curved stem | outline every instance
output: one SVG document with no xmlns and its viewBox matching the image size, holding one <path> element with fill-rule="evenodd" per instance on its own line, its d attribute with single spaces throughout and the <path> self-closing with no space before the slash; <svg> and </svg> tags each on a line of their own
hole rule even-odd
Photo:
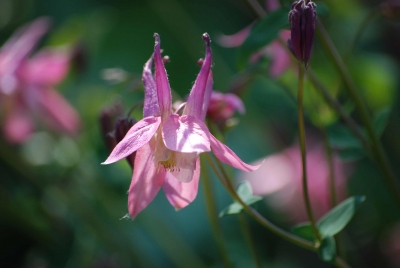
<svg viewBox="0 0 400 268">
<path fill-rule="evenodd" d="M 317 31 L 319 39 L 324 48 L 331 58 L 343 80 L 346 88 L 355 105 L 357 110 L 366 129 L 371 142 L 372 150 L 375 160 L 383 171 L 385 180 L 399 207 L 400 207 L 400 190 L 395 176 L 389 165 L 388 160 L 379 139 L 374 130 L 368 110 L 361 97 L 356 86 L 349 73 L 343 61 L 328 34 L 320 21 L 317 20 Z"/>
<path fill-rule="evenodd" d="M 267 13 L 266 12 L 257 0 L 247 0 L 247 2 L 251 7 L 255 13 L 256 13 L 259 18 L 263 18 Z"/>
<path fill-rule="evenodd" d="M 303 99 L 304 77 L 304 69 L 301 63 L 299 63 L 299 72 L 298 95 L 298 113 L 299 135 L 299 140 L 301 152 L 302 166 L 302 184 L 303 188 L 304 200 L 308 217 L 310 221 L 314 234 L 319 243 L 321 239 L 312 210 L 308 191 L 307 178 L 306 152 L 306 146 L 305 131 L 303 109 Z"/>
<path fill-rule="evenodd" d="M 216 203 L 210 177 L 206 169 L 202 165 L 202 172 L 201 172 L 203 179 L 202 179 L 204 186 L 204 192 L 207 209 L 208 214 L 215 240 L 216 240 L 219 251 L 225 267 L 232 267 L 232 266 L 229 260 L 229 256 L 226 248 L 220 224 L 219 225 L 218 213 L 216 209 Z"/>
<path fill-rule="evenodd" d="M 220 170 L 216 167 L 210 155 L 206 153 L 206 157 L 210 165 L 223 185 L 229 193 L 237 202 L 241 204 L 244 210 L 253 218 L 263 226 L 275 234 L 288 241 L 303 248 L 316 252 L 318 249 L 317 245 L 309 241 L 293 235 L 292 234 L 281 229 L 270 222 L 266 219 L 254 209 L 248 205 L 239 197 L 234 188 L 225 170 L 220 161 L 216 158 L 216 162 Z M 344 260 L 337 256 L 334 263 L 338 267 L 345 268 L 350 267 Z"/>
<path fill-rule="evenodd" d="M 258 222 L 263 226 L 270 230 L 272 232 L 290 242 L 297 245 L 310 250 L 315 251 L 317 250 L 316 246 L 312 243 L 304 239 L 297 237 L 292 234 L 281 229 L 270 222 L 255 210 L 251 207 L 245 203 L 243 201 L 238 195 L 233 187 L 227 174 L 218 160 L 217 161 L 218 166 L 220 167 L 220 172 L 215 165 L 211 158 L 210 154 L 205 154 L 210 165 L 222 183 L 229 193 L 236 201 L 242 205 L 244 210 Z"/>
<path fill-rule="evenodd" d="M 381 14 L 381 12 L 380 8 L 373 8 L 365 17 L 362 21 L 358 28 L 357 28 L 356 32 L 354 36 L 355 36 L 349 48 L 348 54 L 350 57 L 357 45 L 357 44 L 368 25 L 377 17 Z"/>
</svg>

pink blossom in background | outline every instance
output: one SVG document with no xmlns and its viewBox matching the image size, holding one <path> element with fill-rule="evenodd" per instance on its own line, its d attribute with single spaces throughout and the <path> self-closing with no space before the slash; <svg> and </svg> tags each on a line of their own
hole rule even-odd
<svg viewBox="0 0 400 268">
<path fill-rule="evenodd" d="M 271 155 L 266 158 L 264 163 L 257 171 L 247 174 L 242 173 L 240 177 L 240 181 L 250 181 L 255 195 L 265 196 L 268 204 L 276 210 L 284 213 L 289 221 L 297 223 L 301 222 L 308 221 L 303 197 L 302 178 L 302 166 L 300 149 L 297 144 L 279 153 Z M 330 200 L 329 181 L 329 170 L 324 147 L 319 143 L 311 144 L 307 149 L 307 166 L 308 186 L 310 198 L 314 215 L 318 219 L 326 213 L 332 208 Z M 350 173 L 351 167 L 340 160 L 336 154 L 334 156 L 334 175 L 336 186 L 337 200 L 342 201 L 346 196 L 346 181 Z M 260 163 L 259 160 L 252 164 Z"/>
<path fill-rule="evenodd" d="M 280 43 L 279 41 L 275 40 L 270 44 L 259 51 L 255 53 L 250 57 L 249 62 L 254 63 L 258 61 L 262 56 L 266 56 L 271 59 L 271 63 L 269 67 L 269 75 L 274 78 L 276 78 L 283 74 L 290 66 L 291 62 L 291 57 L 288 52 L 285 46 Z M 232 35 L 223 35 L 219 37 L 218 42 L 221 46 L 230 48 L 235 47 L 240 47 L 249 35 L 253 26 L 254 26 L 255 22 L 254 22 L 249 25 L 243 29 L 236 33 Z M 279 8 L 279 1 L 275 0 L 267 0 L 265 4 L 268 11 L 273 11 Z M 287 40 L 291 35 L 289 30 L 283 30 L 279 32 L 279 37 L 283 40 Z"/>
<path fill-rule="evenodd" d="M 217 91 L 212 91 L 209 103 L 207 112 L 207 116 L 212 120 L 226 120 L 232 117 L 236 111 L 241 114 L 245 114 L 245 108 L 243 103 L 241 99 L 237 95 L 230 93 L 225 94 Z"/>
<path fill-rule="evenodd" d="M 181 116 L 172 112 L 172 103 L 171 92 L 163 60 L 161 56 L 159 35 L 155 34 L 156 41 L 153 55 L 145 65 L 142 77 L 145 89 L 145 96 L 143 113 L 144 118 L 134 125 L 117 145 L 103 164 L 109 164 L 122 159 L 136 152 L 133 174 L 128 196 L 128 207 L 131 218 L 135 218 L 155 197 L 160 189 L 162 187 L 171 205 L 177 209 L 183 208 L 192 202 L 197 195 L 200 172 L 200 162 L 198 157 L 200 153 L 213 151 L 216 157 L 222 162 L 244 171 L 253 171 L 259 166 L 252 166 L 245 163 L 225 145 L 216 139 L 210 132 L 204 122 L 205 117 L 212 90 L 213 80 L 211 72 L 212 56 L 210 45 L 211 40 L 208 34 L 203 35 L 206 45 L 206 55 L 199 73 L 191 91 Z M 154 60 L 155 64 L 155 75 L 153 76 L 151 69 Z"/>
<path fill-rule="evenodd" d="M 16 143 L 21 143 L 25 141 L 35 129 L 36 121 L 40 121 L 54 130 L 71 135 L 77 134 L 80 124 L 80 120 L 79 116 L 75 110 L 53 87 L 63 81 L 68 74 L 71 56 L 69 51 L 51 48 L 46 48 L 37 53 L 33 57 L 29 57 L 40 39 L 47 31 L 49 27 L 49 20 L 45 18 L 40 18 L 29 24 L 20 28 L 3 46 L 0 51 L 0 100 L 3 117 L 2 129 L 5 137 L 9 142 Z"/>
</svg>

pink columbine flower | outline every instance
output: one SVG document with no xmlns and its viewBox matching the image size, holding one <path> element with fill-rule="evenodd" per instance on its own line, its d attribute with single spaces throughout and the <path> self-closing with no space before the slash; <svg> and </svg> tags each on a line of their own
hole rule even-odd
<svg viewBox="0 0 400 268">
<path fill-rule="evenodd" d="M 207 112 L 207 116 L 211 119 L 217 121 L 222 120 L 226 120 L 232 117 L 236 110 L 241 114 L 245 114 L 245 108 L 243 103 L 241 99 L 237 95 L 230 93 L 225 94 L 217 91 L 212 91 Z"/>
<path fill-rule="evenodd" d="M 259 168 L 245 163 L 232 151 L 213 136 L 203 122 L 205 117 L 211 93 L 213 81 L 211 72 L 212 56 L 210 45 L 211 40 L 208 34 L 203 35 L 206 45 L 206 57 L 191 91 L 181 116 L 172 112 L 171 92 L 163 60 L 161 56 L 159 35 L 155 33 L 155 41 L 154 54 L 144 66 L 143 79 L 145 89 L 144 112 L 144 118 L 135 124 L 118 144 L 103 164 L 109 164 L 124 158 L 136 151 L 133 175 L 128 195 L 128 207 L 130 215 L 133 219 L 151 202 L 162 186 L 171 205 L 177 209 L 181 209 L 193 201 L 197 195 L 200 167 L 199 154 L 212 151 L 219 160 L 236 168 L 246 171 L 252 171 Z M 155 76 L 153 76 L 151 69 L 153 58 L 155 63 Z"/>
<path fill-rule="evenodd" d="M 49 28 L 49 20 L 45 18 L 41 18 L 19 29 L 3 46 L 0 51 L 0 98 L 1 108 L 4 115 L 3 130 L 5 138 L 9 141 L 15 143 L 20 143 L 25 141 L 34 129 L 36 119 L 40 119 L 44 123 L 56 130 L 73 135 L 77 133 L 80 124 L 80 120 L 78 115 L 74 109 L 53 87 L 59 83 L 66 77 L 69 67 L 70 56 L 68 52 L 49 48 L 44 49 L 31 58 L 29 58 L 37 43 Z"/>
<path fill-rule="evenodd" d="M 303 200 L 302 175 L 302 166 L 300 149 L 297 144 L 279 153 L 268 156 L 265 160 L 261 168 L 254 172 L 247 174 L 241 174 L 240 181 L 249 181 L 252 186 L 254 195 L 266 196 L 269 205 L 278 211 L 285 213 L 290 221 L 297 223 L 308 220 Z M 311 204 L 315 217 L 319 218 L 329 211 L 332 207 L 329 189 L 329 170 L 325 152 L 323 146 L 314 140 L 314 143 L 310 143 L 307 149 L 307 164 L 308 186 Z M 351 171 L 351 167 L 340 160 L 336 153 L 334 155 L 334 176 L 338 201 L 342 201 L 346 195 L 346 180 Z"/>
<path fill-rule="evenodd" d="M 249 60 L 252 63 L 257 62 L 261 57 L 265 55 L 271 59 L 271 63 L 269 69 L 269 75 L 274 78 L 276 78 L 283 74 L 290 66 L 291 62 L 291 58 L 286 49 L 279 41 L 275 40 L 268 45 L 252 55 Z M 254 22 L 249 25 L 243 29 L 236 33 L 232 35 L 223 35 L 218 39 L 218 43 L 222 46 L 231 48 L 232 47 L 238 47 L 242 45 L 249 35 L 253 26 L 254 26 L 255 22 Z M 275 0 L 266 0 L 265 5 L 268 11 L 273 11 L 280 8 L 279 1 Z M 281 30 L 278 36 L 283 40 L 287 40 L 290 36 L 290 31 L 286 30 Z"/>
</svg>

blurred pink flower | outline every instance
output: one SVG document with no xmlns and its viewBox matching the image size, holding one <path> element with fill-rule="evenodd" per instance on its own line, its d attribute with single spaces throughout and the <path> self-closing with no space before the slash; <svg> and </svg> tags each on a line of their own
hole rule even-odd
<svg viewBox="0 0 400 268">
<path fill-rule="evenodd" d="M 237 95 L 230 93 L 225 94 L 217 91 L 212 91 L 209 104 L 207 111 L 207 116 L 214 120 L 226 120 L 232 117 L 236 110 L 241 114 L 245 114 L 245 108 L 243 103 L 241 99 Z"/>
<path fill-rule="evenodd" d="M 59 131 L 72 135 L 76 134 L 79 128 L 80 122 L 79 116 L 72 106 L 54 89 L 54 86 L 61 82 L 68 74 L 69 68 L 70 54 L 66 51 L 49 48 L 44 49 L 30 58 L 29 57 L 36 46 L 41 37 L 45 34 L 49 27 L 49 21 L 45 18 L 40 18 L 16 31 L 16 32 L 3 46 L 0 51 L 0 98 L 1 108 L 4 113 L 3 130 L 5 138 L 10 142 L 17 143 L 21 143 L 25 141 L 34 129 L 35 120 L 39 119 L 53 129 Z"/>
<path fill-rule="evenodd" d="M 283 74 L 290 66 L 291 62 L 291 57 L 287 51 L 287 50 L 279 41 L 275 40 L 270 44 L 252 55 L 249 60 L 252 64 L 257 61 L 263 56 L 267 56 L 271 59 L 271 63 L 269 69 L 269 76 L 276 78 Z M 223 35 L 219 37 L 218 42 L 221 46 L 230 48 L 234 47 L 238 47 L 242 45 L 249 35 L 253 26 L 255 25 L 255 21 L 248 26 L 241 30 L 235 34 L 231 35 Z M 265 4 L 268 11 L 273 11 L 279 8 L 279 2 L 276 0 L 266 0 Z M 279 35 L 282 40 L 287 40 L 291 35 L 290 31 L 286 30 L 281 30 Z"/>
<path fill-rule="evenodd" d="M 278 211 L 286 214 L 290 222 L 302 222 L 308 220 L 303 199 L 302 178 L 302 164 L 301 160 L 300 149 L 298 145 L 294 145 L 280 153 L 274 154 L 267 157 L 264 163 L 257 171 L 247 174 L 241 174 L 240 181 L 250 181 L 255 195 L 266 196 L 269 205 Z M 311 203 L 314 215 L 318 219 L 331 209 L 329 186 L 329 170 L 324 149 L 321 144 L 317 143 L 307 147 L 307 166 L 308 186 Z M 344 199 L 346 195 L 346 181 L 350 171 L 350 165 L 343 163 L 334 153 L 334 177 L 336 185 L 336 191 L 339 201 Z M 259 160 L 252 164 L 260 163 Z"/>
<path fill-rule="evenodd" d="M 171 92 L 160 49 L 160 40 L 158 34 L 156 34 L 154 53 L 144 67 L 143 80 L 145 90 L 144 111 L 143 109 L 144 118 L 134 125 L 117 145 L 103 164 L 110 164 L 126 157 L 136 151 L 133 174 L 128 196 L 128 207 L 130 216 L 134 218 L 153 200 L 162 186 L 171 205 L 177 209 L 181 209 L 191 203 L 197 195 L 200 168 L 199 153 L 212 151 L 219 160 L 236 168 L 246 171 L 251 171 L 259 168 L 245 163 L 225 145 L 216 139 L 210 132 L 204 122 L 206 112 L 211 93 L 213 82 L 211 71 L 212 55 L 210 44 L 211 40 L 208 34 L 203 35 L 206 45 L 206 56 L 181 116 L 172 112 Z M 155 65 L 155 76 L 153 76 L 151 68 L 154 59 Z"/>
<path fill-rule="evenodd" d="M 400 267 L 400 223 L 398 223 L 386 230 L 386 231 L 381 238 L 381 250 L 387 258 L 391 268 Z"/>
</svg>

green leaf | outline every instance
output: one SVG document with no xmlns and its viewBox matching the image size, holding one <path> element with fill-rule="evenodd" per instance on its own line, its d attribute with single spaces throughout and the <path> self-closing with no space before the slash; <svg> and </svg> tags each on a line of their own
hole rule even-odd
<svg viewBox="0 0 400 268">
<path fill-rule="evenodd" d="M 362 148 L 362 144 L 361 143 L 352 133 L 348 128 L 340 124 L 334 124 L 327 127 L 328 136 L 330 144 L 334 147 L 339 148 Z"/>
<path fill-rule="evenodd" d="M 384 108 L 376 113 L 374 117 L 374 121 L 373 125 L 374 129 L 378 135 L 379 136 L 381 136 L 383 133 L 388 123 L 390 114 L 390 109 L 388 108 Z"/>
<path fill-rule="evenodd" d="M 364 148 L 347 148 L 340 151 L 339 156 L 342 160 L 348 161 L 352 161 L 359 160 L 365 157 L 367 154 Z"/>
<path fill-rule="evenodd" d="M 252 29 L 250 34 L 243 44 L 240 48 L 238 58 L 238 68 L 243 69 L 246 65 L 250 56 L 251 55 L 274 40 L 277 36 L 280 30 L 288 24 L 288 10 L 284 8 L 275 11 L 268 14 L 260 21 L 255 24 Z"/>
<path fill-rule="evenodd" d="M 245 182 L 240 183 L 237 189 L 237 192 L 239 196 L 243 201 L 245 204 L 250 205 L 263 199 L 262 198 L 262 197 L 257 196 L 253 196 L 253 194 L 251 186 L 249 182 L 245 181 Z M 236 201 L 233 202 L 233 203 L 224 209 L 219 213 L 219 217 L 222 217 L 227 215 L 236 214 L 240 213 L 242 211 L 243 207 L 241 204 Z"/>
<path fill-rule="evenodd" d="M 347 199 L 339 204 L 326 214 L 324 216 L 318 223 L 318 228 L 323 238 L 333 236 L 340 232 L 350 221 L 358 208 L 365 199 L 365 196 L 354 196 Z"/>
<path fill-rule="evenodd" d="M 336 257 L 336 243 L 334 237 L 330 236 L 323 238 L 320 245 L 318 249 L 318 253 L 321 259 L 326 262 L 332 262 Z"/>
<path fill-rule="evenodd" d="M 291 229 L 291 232 L 296 235 L 311 242 L 315 242 L 316 240 L 311 224 L 308 222 L 304 223 L 301 223 L 295 226 Z"/>
</svg>

